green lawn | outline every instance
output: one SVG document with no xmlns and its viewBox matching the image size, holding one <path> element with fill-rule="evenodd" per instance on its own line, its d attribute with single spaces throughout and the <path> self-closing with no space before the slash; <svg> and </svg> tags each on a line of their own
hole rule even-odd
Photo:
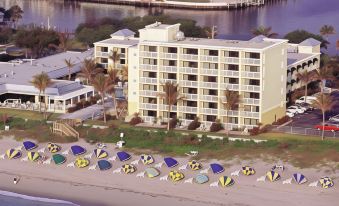
<svg viewBox="0 0 339 206">
<path fill-rule="evenodd" d="M 0 115 L 2 114 L 6 114 L 10 117 L 20 118 L 24 119 L 37 120 L 43 120 L 43 114 L 36 111 L 18 110 L 16 109 L 0 108 Z M 49 120 L 53 120 L 57 118 L 60 114 L 56 114 L 52 113 L 54 114 L 49 114 L 48 118 Z"/>
</svg>

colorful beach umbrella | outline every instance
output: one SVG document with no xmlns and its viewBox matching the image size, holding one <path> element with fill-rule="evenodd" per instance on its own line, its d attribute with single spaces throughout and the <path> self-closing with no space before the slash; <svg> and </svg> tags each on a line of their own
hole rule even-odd
<svg viewBox="0 0 339 206">
<path fill-rule="evenodd" d="M 33 162 L 38 160 L 40 158 L 40 154 L 37 152 L 28 152 L 27 155 L 29 160 Z"/>
<path fill-rule="evenodd" d="M 198 162 L 196 160 L 192 160 L 188 162 L 188 166 L 192 169 L 190 170 L 198 170 L 202 168 L 202 165 Z"/>
<path fill-rule="evenodd" d="M 31 141 L 25 141 L 24 140 L 23 145 L 25 149 L 25 150 L 29 151 L 34 149 L 38 147 L 38 145 Z"/>
<path fill-rule="evenodd" d="M 15 159 L 20 158 L 22 154 L 20 150 L 10 149 L 6 151 L 6 156 L 7 154 L 8 159 Z"/>
<path fill-rule="evenodd" d="M 122 166 L 122 170 L 127 174 L 133 173 L 137 170 L 136 169 L 133 165 L 129 164 L 126 164 Z"/>
<path fill-rule="evenodd" d="M 219 178 L 219 182 L 222 187 L 225 187 L 232 186 L 235 182 L 233 179 L 227 176 L 223 176 Z"/>
<path fill-rule="evenodd" d="M 279 180 L 281 177 L 277 172 L 273 171 L 270 171 L 266 173 L 267 178 L 272 182 Z"/>
<path fill-rule="evenodd" d="M 71 146 L 71 150 L 74 156 L 82 155 L 82 154 L 86 153 L 86 152 L 85 148 L 82 147 L 78 145 L 73 145 L 75 146 Z"/>
<path fill-rule="evenodd" d="M 196 179 L 194 179 L 196 183 L 201 184 L 203 184 L 209 181 L 209 179 L 207 175 L 202 174 L 198 174 L 195 178 Z"/>
<path fill-rule="evenodd" d="M 243 166 L 245 167 L 242 167 L 242 173 L 247 176 L 254 175 L 255 174 L 255 170 L 251 167 L 247 166 Z"/>
<path fill-rule="evenodd" d="M 98 162 L 98 166 L 101 171 L 107 170 L 111 168 L 112 166 L 112 165 L 109 161 L 105 160 L 99 160 Z"/>
<path fill-rule="evenodd" d="M 164 161 L 167 166 L 167 167 L 172 168 L 177 166 L 178 164 L 177 160 L 173 159 L 175 158 L 170 157 L 166 157 L 165 156 Z"/>
<path fill-rule="evenodd" d="M 182 180 L 184 178 L 184 174 L 180 172 L 173 170 L 175 171 L 170 171 L 169 176 L 172 181 L 175 182 Z"/>
<path fill-rule="evenodd" d="M 160 174 L 160 173 L 156 168 L 150 167 L 151 168 L 146 168 L 145 170 L 146 174 L 149 178 L 153 178 L 159 176 Z"/>
<path fill-rule="evenodd" d="M 306 178 L 303 174 L 299 173 L 294 173 L 293 176 L 294 179 L 297 184 L 302 184 L 307 182 L 307 179 Z"/>
<path fill-rule="evenodd" d="M 154 161 L 153 157 L 151 155 L 143 154 L 142 154 L 140 158 L 143 164 L 146 165 L 152 164 Z"/>
<path fill-rule="evenodd" d="M 224 170 L 223 166 L 219 165 L 221 164 L 216 163 L 212 163 L 211 165 L 210 163 L 210 168 L 211 168 L 213 173 L 216 174 L 222 173 Z"/>
<path fill-rule="evenodd" d="M 66 163 L 66 159 L 63 155 L 59 154 L 54 154 L 52 157 L 53 160 L 56 165 L 60 165 L 64 163 L 65 161 Z"/>
<path fill-rule="evenodd" d="M 78 168 L 82 168 L 87 167 L 90 163 L 88 159 L 80 157 L 78 157 L 77 159 L 76 157 L 75 164 Z"/>
<path fill-rule="evenodd" d="M 105 150 L 101 149 L 94 149 L 94 153 L 97 158 L 100 159 L 105 158 L 109 155 L 108 154 Z"/>
<path fill-rule="evenodd" d="M 117 153 L 117 157 L 118 157 L 120 161 L 126 161 L 130 159 L 131 157 L 131 155 L 126 152 L 122 151 Z"/>
<path fill-rule="evenodd" d="M 327 177 L 321 177 L 319 181 L 322 187 L 327 189 L 328 188 L 333 187 L 334 185 L 334 183 L 331 178 Z"/>
<path fill-rule="evenodd" d="M 58 145 L 53 143 L 48 143 L 47 147 L 50 153 L 55 153 L 60 151 L 61 149 L 62 148 Z"/>
</svg>

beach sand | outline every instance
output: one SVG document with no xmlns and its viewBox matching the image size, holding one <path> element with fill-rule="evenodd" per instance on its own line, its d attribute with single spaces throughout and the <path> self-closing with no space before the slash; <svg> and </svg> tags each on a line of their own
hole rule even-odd
<svg viewBox="0 0 339 206">
<path fill-rule="evenodd" d="M 137 165 L 138 171 L 133 174 L 111 174 L 113 170 L 125 163 L 117 161 L 113 163 L 113 168 L 106 171 L 90 171 L 86 168 L 81 169 L 75 168 L 67 168 L 66 164 L 57 166 L 53 162 L 49 165 L 41 165 L 36 163 L 5 159 L 0 161 L 0 190 L 9 191 L 27 195 L 65 200 L 84 206 L 129 206 L 133 205 L 190 206 L 217 205 L 252 206 L 260 205 L 291 206 L 300 206 L 305 205 L 310 206 L 335 205 L 339 200 L 339 191 L 337 182 L 339 175 L 338 171 L 334 171 L 327 168 L 321 169 L 298 169 L 290 165 L 284 164 L 288 168 L 283 172 L 279 172 L 283 178 L 276 182 L 256 182 L 257 178 L 263 175 L 272 167 L 272 163 L 268 163 L 260 160 L 250 160 L 242 161 L 237 159 L 226 162 L 217 161 L 227 166 L 222 174 L 216 175 L 209 172 L 210 181 L 205 185 L 191 184 L 184 184 L 183 181 L 177 183 L 161 181 L 157 178 L 135 178 L 137 172 L 143 171 L 146 167 L 141 164 Z M 321 176 L 329 176 L 334 178 L 335 184 L 334 188 L 327 189 L 308 187 L 307 184 L 301 185 L 292 184 L 283 186 L 282 181 L 291 177 L 294 172 L 301 172 L 309 179 L 308 183 L 318 180 Z M 220 187 L 216 188 L 209 187 L 210 183 L 216 181 L 221 175 L 227 175 L 245 165 L 249 165 L 255 168 L 256 174 L 249 177 L 242 175 L 232 178 L 236 181 L 233 186 L 225 188 Z M 2 138 L 0 142 L 0 153 L 3 154 L 7 149 L 16 147 L 22 144 L 9 138 Z M 198 172 L 183 170 L 186 178 L 194 177 Z M 95 146 L 82 142 L 76 143 L 83 146 L 89 151 L 93 150 Z M 162 177 L 171 170 L 163 166 L 160 170 Z M 112 157 L 117 151 L 110 146 L 106 149 Z M 12 184 L 15 176 L 21 176 L 20 182 L 16 185 Z M 188 158 L 177 158 L 181 165 L 187 163 Z M 67 162 L 73 161 L 75 158 L 71 154 L 67 156 Z M 162 156 L 154 155 L 156 162 L 161 162 Z M 69 148 L 71 144 L 62 144 L 63 149 Z M 96 163 L 97 159 L 92 156 L 91 165 Z M 204 167 L 208 167 L 208 162 L 203 162 Z M 128 163 L 140 157 L 135 156 Z M 41 143 L 38 149 L 46 145 Z M 27 151 L 22 151 L 24 157 Z M 45 155 L 51 156 L 47 151 Z"/>
</svg>

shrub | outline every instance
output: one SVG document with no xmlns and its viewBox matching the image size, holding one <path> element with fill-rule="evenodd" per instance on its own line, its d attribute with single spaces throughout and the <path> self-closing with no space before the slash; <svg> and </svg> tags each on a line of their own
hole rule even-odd
<svg viewBox="0 0 339 206">
<path fill-rule="evenodd" d="M 290 119 L 286 114 L 285 116 L 281 118 L 274 122 L 273 121 L 273 125 L 281 125 L 289 121 Z"/>
<path fill-rule="evenodd" d="M 195 130 L 200 127 L 200 124 L 202 123 L 200 123 L 198 118 L 197 117 L 188 125 L 187 129 L 190 130 Z"/>
<path fill-rule="evenodd" d="M 135 125 L 139 124 L 143 122 L 141 118 L 140 116 L 139 118 L 139 113 L 135 113 L 133 118 L 130 120 L 129 124 L 131 125 Z"/>
<path fill-rule="evenodd" d="M 210 127 L 210 132 L 217 132 L 223 129 L 222 124 L 221 125 L 220 120 L 217 119 L 215 122 L 214 121 Z"/>
<path fill-rule="evenodd" d="M 170 119 L 169 123 L 169 127 L 170 129 L 174 129 L 176 126 L 178 122 L 178 119 L 176 117 L 172 117 L 174 118 Z"/>
<path fill-rule="evenodd" d="M 260 132 L 260 128 L 258 127 L 254 127 L 254 128 L 249 130 L 250 135 L 254 136 L 259 134 Z"/>
</svg>

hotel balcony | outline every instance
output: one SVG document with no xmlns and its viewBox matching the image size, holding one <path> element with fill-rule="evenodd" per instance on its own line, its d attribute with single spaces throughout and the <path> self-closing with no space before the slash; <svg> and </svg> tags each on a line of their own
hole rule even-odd
<svg viewBox="0 0 339 206">
<path fill-rule="evenodd" d="M 260 100 L 259 99 L 247 98 L 242 98 L 242 103 L 247 104 L 255 105 L 259 105 L 260 104 Z"/>
<path fill-rule="evenodd" d="M 259 118 L 259 112 L 252 112 L 246 111 L 242 111 L 240 112 L 241 116 L 249 118 Z"/>
<path fill-rule="evenodd" d="M 218 70 L 217 69 L 213 69 L 203 68 L 202 67 L 201 72 L 200 74 L 205 75 L 213 75 L 217 76 L 218 74 Z"/>
<path fill-rule="evenodd" d="M 200 82 L 200 87 L 207 88 L 213 88 L 217 89 L 218 87 L 218 83 L 216 82 Z"/>
<path fill-rule="evenodd" d="M 226 89 L 226 88 L 230 90 L 239 90 L 239 85 L 237 84 L 221 83 L 221 89 Z"/>
<path fill-rule="evenodd" d="M 224 116 L 239 116 L 239 111 L 235 110 L 228 110 L 228 111 L 223 109 L 219 110 L 221 111 L 221 115 Z"/>
<path fill-rule="evenodd" d="M 140 57 L 155 58 L 157 58 L 158 54 L 158 52 L 154 52 L 140 51 Z"/>
<path fill-rule="evenodd" d="M 218 113 L 218 109 L 210 108 L 202 108 L 199 110 L 201 112 L 199 113 L 212 115 L 217 115 Z"/>
<path fill-rule="evenodd" d="M 177 80 L 175 79 L 160 79 L 160 83 L 163 84 L 167 83 L 165 82 L 177 83 Z"/>
<path fill-rule="evenodd" d="M 254 92 L 260 92 L 260 86 L 252 85 L 241 85 L 241 90 L 245 91 Z"/>
<path fill-rule="evenodd" d="M 99 57 L 108 57 L 109 56 L 109 52 L 106 52 L 96 51 L 96 56 Z"/>
<path fill-rule="evenodd" d="M 158 69 L 157 65 L 142 64 L 140 64 L 140 69 L 142 70 L 153 71 L 157 71 L 158 70 L 157 67 Z"/>
<path fill-rule="evenodd" d="M 219 57 L 217 56 L 213 56 L 201 55 L 200 57 L 200 61 L 216 62 L 218 62 Z"/>
<path fill-rule="evenodd" d="M 140 83 L 147 84 L 157 84 L 157 78 L 144 77 L 140 77 Z"/>
<path fill-rule="evenodd" d="M 249 65 L 247 64 L 252 65 L 260 65 L 260 59 L 245 58 L 243 58 L 242 61 L 243 64 L 246 64 Z"/>
<path fill-rule="evenodd" d="M 198 68 L 186 67 L 180 67 L 180 73 L 195 74 L 199 73 L 198 72 Z"/>
<path fill-rule="evenodd" d="M 142 116 L 142 118 L 144 121 L 145 122 L 154 122 L 155 118 L 156 117 L 148 116 Z"/>
<path fill-rule="evenodd" d="M 183 93 L 183 95 L 186 101 L 187 100 L 197 100 L 198 99 L 198 95 L 197 94 L 193 94 Z"/>
<path fill-rule="evenodd" d="M 159 107 L 160 110 L 164 111 L 168 111 L 169 107 L 169 106 L 164 104 L 160 104 Z M 177 110 L 177 106 L 173 105 L 172 104 L 171 111 L 172 112 L 176 112 Z"/>
<path fill-rule="evenodd" d="M 179 56 L 175 53 L 160 53 L 160 58 L 169 59 L 177 59 L 178 57 Z"/>
<path fill-rule="evenodd" d="M 142 90 L 138 93 L 140 93 L 140 96 L 146 96 L 153 97 L 157 97 L 158 93 L 157 91 L 147 90 Z"/>
<path fill-rule="evenodd" d="M 157 104 L 147 103 L 140 103 L 139 105 L 139 109 L 153 110 L 157 110 Z"/>
<path fill-rule="evenodd" d="M 240 61 L 238 57 L 221 57 L 221 61 L 222 63 L 231 64 L 239 64 Z"/>
<path fill-rule="evenodd" d="M 160 66 L 160 71 L 163 72 L 176 73 L 177 71 L 177 66 Z"/>
<path fill-rule="evenodd" d="M 216 95 L 201 95 L 200 98 L 200 100 L 208 102 L 218 102 L 218 96 Z"/>
<path fill-rule="evenodd" d="M 197 113 L 198 109 L 197 107 L 184 106 L 180 106 L 179 109 L 180 112 L 189 113 Z"/>
<path fill-rule="evenodd" d="M 260 72 L 254 72 L 242 71 L 241 74 L 242 77 L 249 78 L 260 78 Z"/>
<path fill-rule="evenodd" d="M 181 80 L 179 84 L 180 84 L 181 87 L 198 87 L 198 81 L 191 81 L 185 80 Z"/>
<path fill-rule="evenodd" d="M 239 77 L 239 71 L 227 70 L 221 70 L 220 72 L 222 76 L 231 77 Z"/>
<path fill-rule="evenodd" d="M 185 60 L 190 60 L 197 61 L 198 59 L 198 55 L 188 54 L 181 54 L 180 57 L 180 59 Z"/>
</svg>

